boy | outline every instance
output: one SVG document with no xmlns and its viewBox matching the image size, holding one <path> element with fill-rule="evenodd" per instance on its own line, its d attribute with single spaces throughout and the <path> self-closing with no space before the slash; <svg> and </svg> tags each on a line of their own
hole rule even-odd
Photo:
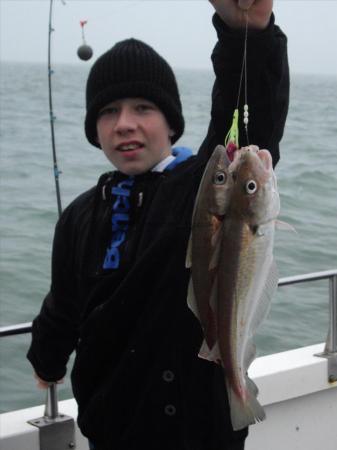
<svg viewBox="0 0 337 450">
<path fill-rule="evenodd" d="M 64 212 L 56 227 L 53 251 L 51 289 L 33 326 L 33 338 L 28 357 L 35 369 L 41 387 L 63 378 L 70 353 L 76 348 L 76 358 L 72 374 L 73 391 L 79 406 L 78 424 L 95 450 L 133 450 L 142 448 L 168 450 L 243 450 L 247 429 L 234 432 L 230 422 L 224 376 L 221 367 L 197 357 L 202 339 L 201 326 L 187 306 L 186 299 L 189 272 L 184 266 L 194 200 L 205 165 L 216 145 L 222 143 L 230 125 L 235 106 L 242 59 L 245 15 L 241 9 L 250 6 L 249 13 L 248 91 L 251 117 L 250 142 L 270 150 L 275 165 L 279 157 L 278 146 L 282 135 L 288 107 L 289 82 L 285 35 L 274 24 L 271 0 L 244 1 L 214 0 L 215 14 L 213 20 L 219 39 L 212 56 L 216 79 L 213 90 L 211 118 L 208 133 L 196 157 L 184 149 L 171 149 L 183 132 L 184 123 L 178 89 L 171 67 L 150 47 L 134 38 L 119 42 L 95 62 L 88 77 L 85 131 L 89 142 L 100 148 L 117 169 L 101 176 L 96 187 L 78 197 Z"/>
</svg>

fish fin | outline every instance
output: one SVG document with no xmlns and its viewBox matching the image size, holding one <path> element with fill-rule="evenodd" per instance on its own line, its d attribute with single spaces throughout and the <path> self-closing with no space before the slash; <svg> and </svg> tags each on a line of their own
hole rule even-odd
<svg viewBox="0 0 337 450">
<path fill-rule="evenodd" d="M 210 260 L 209 267 L 209 271 L 213 270 L 217 268 L 219 259 L 220 251 L 220 246 L 217 246 L 214 251 Z"/>
<path fill-rule="evenodd" d="M 194 314 L 198 319 L 200 322 L 200 319 L 194 290 L 193 281 L 192 276 L 191 276 L 189 281 L 187 297 L 187 302 L 188 306 Z"/>
<path fill-rule="evenodd" d="M 216 274 L 211 272 L 210 275 L 213 279 L 213 283 L 210 292 L 207 311 L 207 316 L 206 323 L 203 324 L 204 337 L 209 349 L 212 349 L 216 341 L 217 331 L 216 311 L 217 289 Z"/>
<path fill-rule="evenodd" d="M 215 269 L 211 269 L 210 272 L 211 277 L 212 275 L 213 281 L 211 292 L 209 298 L 209 304 L 215 316 L 217 312 L 217 301 L 218 285 L 217 272 Z"/>
<path fill-rule="evenodd" d="M 208 304 L 207 323 L 203 324 L 202 325 L 196 298 L 194 290 L 193 281 L 192 277 L 190 277 L 189 286 L 188 284 L 187 303 L 189 308 L 194 314 L 204 328 L 204 335 L 208 350 L 204 350 L 208 353 L 213 346 L 216 340 L 216 321 L 214 312 L 211 306 Z"/>
<path fill-rule="evenodd" d="M 209 348 L 213 349 L 214 345 L 215 345 L 217 337 L 217 329 L 216 316 L 212 307 L 209 303 L 208 312 L 207 323 L 204 332 L 204 336 Z"/>
<path fill-rule="evenodd" d="M 230 410 L 231 420 L 233 429 L 238 430 L 242 429 L 257 422 L 260 422 L 265 419 L 265 413 L 263 408 L 258 401 L 256 397 L 257 393 L 257 388 L 255 384 L 249 378 L 247 381 L 246 398 L 244 399 L 239 398 L 238 396 L 230 386 L 227 380 L 227 387 Z"/>
<path fill-rule="evenodd" d="M 216 341 L 212 348 L 209 347 L 205 339 L 204 339 L 198 354 L 199 357 L 206 360 L 214 362 L 218 364 L 221 364 L 221 359 L 218 341 Z"/>
<path fill-rule="evenodd" d="M 211 351 L 206 341 L 206 339 L 204 339 L 201 346 L 199 351 L 198 356 L 203 359 L 209 360 L 209 356 L 211 352 Z"/>
<path fill-rule="evenodd" d="M 209 264 L 209 271 L 213 270 L 217 268 L 219 259 L 221 246 L 219 241 L 221 240 L 221 233 L 220 231 L 221 227 L 219 227 L 212 237 L 212 241 L 211 241 L 213 249 L 214 249 L 211 256 Z"/>
<path fill-rule="evenodd" d="M 249 391 L 252 396 L 257 397 L 259 392 L 258 388 L 255 382 L 250 378 L 246 374 L 246 380 L 247 388 Z"/>
<path fill-rule="evenodd" d="M 213 215 L 211 222 L 212 230 L 212 234 L 211 243 L 212 247 L 216 247 L 220 238 L 221 238 L 221 226 L 223 222 L 223 221 L 222 217 L 218 216 L 218 217 Z"/>
<path fill-rule="evenodd" d="M 289 224 L 286 222 L 278 220 L 276 220 L 275 223 L 275 227 L 280 230 L 289 231 L 291 231 L 297 233 L 296 229 L 290 224 Z"/>
<path fill-rule="evenodd" d="M 187 250 L 186 254 L 185 267 L 187 268 L 191 268 L 192 266 L 192 233 L 191 233 L 189 238 Z"/>
<path fill-rule="evenodd" d="M 256 346 L 251 338 L 247 343 L 244 356 L 244 360 L 243 365 L 246 371 L 255 358 L 256 354 Z"/>
</svg>

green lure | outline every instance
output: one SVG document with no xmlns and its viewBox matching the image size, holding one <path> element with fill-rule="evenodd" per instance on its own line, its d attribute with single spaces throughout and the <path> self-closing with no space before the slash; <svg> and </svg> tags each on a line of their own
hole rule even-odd
<svg viewBox="0 0 337 450">
<path fill-rule="evenodd" d="M 239 127 L 238 123 L 239 115 L 239 111 L 240 110 L 236 109 L 234 111 L 232 123 L 231 127 L 225 138 L 224 145 L 227 151 L 227 155 L 232 162 L 234 156 L 234 152 L 239 148 Z"/>
</svg>

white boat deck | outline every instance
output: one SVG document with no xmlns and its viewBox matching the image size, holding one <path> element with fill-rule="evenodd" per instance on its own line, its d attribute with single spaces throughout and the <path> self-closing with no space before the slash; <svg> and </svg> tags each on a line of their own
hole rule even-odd
<svg viewBox="0 0 337 450">
<path fill-rule="evenodd" d="M 247 450 L 337 450 L 337 383 L 328 383 L 328 377 L 327 360 L 313 355 L 323 352 L 324 344 L 320 344 L 290 351 L 274 354 L 256 359 L 251 366 L 250 375 L 258 385 L 260 393 L 259 400 L 265 408 L 267 417 L 265 421 L 251 427 L 246 447 Z"/>
<path fill-rule="evenodd" d="M 337 382 L 333 383 L 328 382 L 327 360 L 313 355 L 323 351 L 324 343 L 312 346 L 262 357 L 254 361 L 249 371 L 250 377 L 254 379 L 259 388 L 259 400 L 265 409 L 267 417 L 264 422 L 251 426 L 245 450 L 337 450 Z M 7 413 L 0 415 L 0 450 L 39 450 L 39 430 L 26 421 L 43 416 L 44 406 L 36 407 Z M 59 409 L 61 413 L 71 416 L 76 417 L 77 409 L 75 401 L 71 399 L 59 403 Z M 88 450 L 87 441 L 76 427 L 76 450 Z"/>
</svg>

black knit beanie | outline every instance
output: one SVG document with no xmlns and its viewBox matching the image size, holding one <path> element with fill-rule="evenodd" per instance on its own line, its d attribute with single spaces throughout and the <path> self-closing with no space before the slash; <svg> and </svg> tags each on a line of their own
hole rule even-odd
<svg viewBox="0 0 337 450">
<path fill-rule="evenodd" d="M 87 80 L 86 97 L 86 106 L 87 110 L 85 122 L 85 131 L 88 141 L 96 147 L 100 147 L 97 141 L 96 123 L 99 111 L 106 105 L 112 101 L 123 98 L 140 97 L 152 101 L 163 113 L 170 127 L 175 133 L 171 140 L 173 144 L 180 138 L 184 129 L 184 121 L 182 113 L 182 108 L 175 76 L 169 64 L 152 48 L 141 41 L 132 38 L 117 43 L 109 50 L 98 58 L 92 67 Z"/>
</svg>

